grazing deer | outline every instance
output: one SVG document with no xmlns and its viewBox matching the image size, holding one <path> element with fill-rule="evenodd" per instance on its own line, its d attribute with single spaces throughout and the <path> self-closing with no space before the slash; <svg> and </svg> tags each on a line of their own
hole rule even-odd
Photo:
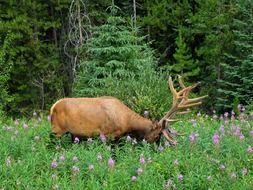
<svg viewBox="0 0 253 190">
<path fill-rule="evenodd" d="M 190 91 L 198 85 L 198 84 L 186 87 L 183 83 L 181 77 L 178 75 L 180 87 L 182 88 L 178 93 L 174 87 L 173 82 L 171 77 L 169 77 L 168 84 L 173 96 L 173 103 L 171 108 L 161 120 L 154 122 L 137 114 L 119 100 L 113 97 L 107 97 L 109 96 L 94 98 L 65 98 L 58 101 L 52 106 L 50 114 L 51 116 L 52 132 L 58 137 L 68 132 L 75 136 L 82 137 L 89 137 L 98 136 L 100 133 L 110 137 L 113 139 L 117 139 L 125 135 L 129 135 L 138 139 L 145 139 L 148 143 L 158 142 L 162 133 L 168 141 L 173 144 L 176 143 L 170 134 L 169 130 L 166 128 L 167 124 L 176 120 L 171 119 L 178 113 L 187 113 L 186 109 L 201 104 L 201 102 L 206 96 L 195 98 L 188 98 Z"/>
</svg>

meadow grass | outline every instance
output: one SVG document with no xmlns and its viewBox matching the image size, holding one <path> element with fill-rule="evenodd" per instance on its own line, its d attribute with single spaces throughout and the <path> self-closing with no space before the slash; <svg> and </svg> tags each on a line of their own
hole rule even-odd
<svg viewBox="0 0 253 190">
<path fill-rule="evenodd" d="M 148 144 L 144 141 L 140 143 L 128 137 L 124 137 L 117 143 L 108 142 L 104 143 L 98 138 L 78 143 L 70 143 L 70 136 L 66 135 L 59 140 L 49 138 L 51 126 L 46 118 L 25 120 L 25 119 L 15 121 L 7 120 L 0 122 L 0 137 L 1 141 L 0 156 L 0 189 L 10 190 L 23 189 L 35 190 L 46 189 L 85 189 L 89 190 L 102 189 L 125 189 L 129 190 L 146 189 L 152 190 L 159 189 L 200 189 L 207 190 L 232 189 L 236 190 L 240 189 L 247 190 L 253 189 L 253 132 L 252 121 L 248 118 L 232 119 L 228 118 L 218 119 L 211 117 L 196 116 L 194 120 L 187 120 L 176 123 L 172 126 L 180 133 L 185 133 L 185 135 L 176 137 L 179 143 L 171 147 L 163 138 L 161 144 Z"/>
</svg>

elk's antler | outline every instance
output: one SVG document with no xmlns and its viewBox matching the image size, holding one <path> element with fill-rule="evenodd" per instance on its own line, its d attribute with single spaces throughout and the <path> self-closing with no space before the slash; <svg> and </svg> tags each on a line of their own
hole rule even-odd
<svg viewBox="0 0 253 190">
<path fill-rule="evenodd" d="M 181 90 L 177 92 L 173 84 L 172 78 L 170 76 L 168 82 L 170 90 L 173 96 L 173 101 L 171 109 L 167 112 L 165 116 L 159 121 L 159 124 L 165 128 L 166 125 L 163 124 L 165 123 L 167 124 L 178 120 L 173 119 L 173 117 L 177 114 L 182 114 L 189 113 L 189 110 L 187 110 L 188 108 L 199 105 L 201 104 L 203 99 L 207 97 L 207 96 L 208 95 L 195 98 L 190 98 L 188 97 L 191 90 L 195 88 L 199 83 L 195 84 L 191 86 L 186 87 L 183 82 L 182 79 L 182 77 L 178 75 L 179 84 L 182 89 Z M 167 136 L 170 136 L 172 139 L 171 143 L 175 144 L 176 143 L 173 139 L 169 133 L 170 132 L 166 129 L 164 129 L 162 134 L 167 133 Z"/>
</svg>

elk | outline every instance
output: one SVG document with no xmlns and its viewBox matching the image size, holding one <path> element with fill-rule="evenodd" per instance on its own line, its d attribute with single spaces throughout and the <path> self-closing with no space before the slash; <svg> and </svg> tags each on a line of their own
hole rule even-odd
<svg viewBox="0 0 253 190">
<path fill-rule="evenodd" d="M 173 103 L 171 108 L 160 121 L 153 122 L 147 118 L 143 117 L 132 110 L 119 100 L 116 98 L 108 96 L 93 98 L 64 98 L 57 101 L 51 108 L 50 112 L 52 128 L 52 134 L 53 132 L 57 138 L 68 132 L 75 136 L 87 138 L 97 136 L 102 134 L 113 139 L 117 139 L 125 135 L 129 135 L 139 140 L 144 139 L 150 143 L 157 142 L 162 135 L 172 144 L 176 143 L 167 127 L 171 122 L 176 121 L 172 119 L 179 113 L 183 114 L 188 112 L 187 109 L 194 106 L 200 105 L 206 96 L 191 98 L 188 97 L 191 90 L 195 88 L 198 84 L 186 87 L 183 82 L 181 76 L 178 76 L 180 86 L 182 89 L 177 92 L 173 84 L 172 78 L 169 76 L 168 84 L 173 96 Z"/>
</svg>

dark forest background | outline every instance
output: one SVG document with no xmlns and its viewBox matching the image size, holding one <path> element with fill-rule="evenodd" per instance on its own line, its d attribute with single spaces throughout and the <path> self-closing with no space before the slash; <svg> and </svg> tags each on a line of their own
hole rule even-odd
<svg viewBox="0 0 253 190">
<path fill-rule="evenodd" d="M 188 84 L 201 81 L 200 86 L 194 91 L 195 95 L 209 94 L 208 100 L 203 104 L 202 109 L 208 112 L 215 110 L 219 112 L 236 110 L 239 104 L 248 106 L 249 110 L 253 110 L 253 0 L 135 0 L 123 1 L 99 0 L 95 1 L 81 0 L 0 0 L 0 106 L 1 114 L 6 114 L 14 116 L 23 115 L 28 115 L 34 111 L 47 112 L 54 101 L 62 97 L 83 96 L 93 97 L 103 95 L 112 95 L 118 97 L 139 113 L 148 108 L 154 117 L 158 117 L 164 110 L 168 109 L 169 94 L 166 82 L 169 75 L 174 77 L 178 74 L 182 75 Z"/>
</svg>

